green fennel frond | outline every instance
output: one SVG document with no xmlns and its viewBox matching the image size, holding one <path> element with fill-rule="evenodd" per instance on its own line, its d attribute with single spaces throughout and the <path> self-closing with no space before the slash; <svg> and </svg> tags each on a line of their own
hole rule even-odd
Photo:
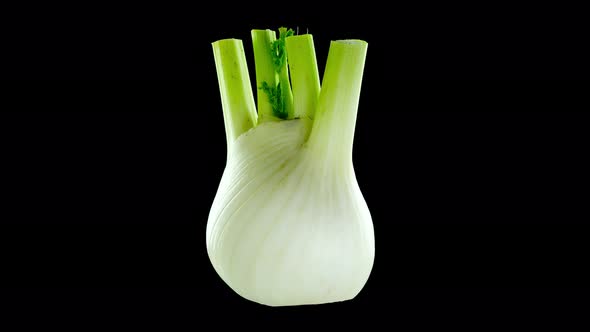
<svg viewBox="0 0 590 332">
<path fill-rule="evenodd" d="M 284 67 L 286 63 L 287 58 L 286 45 L 285 41 L 287 37 L 294 35 L 294 31 L 292 29 L 288 29 L 282 26 L 279 30 L 279 39 L 273 41 L 271 45 L 271 49 L 274 67 L 276 72 L 279 73 Z"/>
</svg>

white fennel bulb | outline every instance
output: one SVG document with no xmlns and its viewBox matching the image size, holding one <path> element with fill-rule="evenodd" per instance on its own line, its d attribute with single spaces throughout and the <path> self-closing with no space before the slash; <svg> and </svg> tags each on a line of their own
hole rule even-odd
<svg viewBox="0 0 590 332">
<path fill-rule="evenodd" d="M 363 40 L 332 40 L 321 86 L 318 73 L 312 35 L 293 35 L 292 30 L 281 28 L 279 39 L 273 30 L 253 30 L 252 35 L 258 92 L 258 108 L 254 102 L 242 42 L 237 39 L 225 39 L 214 42 L 213 47 L 222 101 L 228 149 L 226 166 L 209 215 L 206 233 L 207 251 L 213 267 L 226 284 L 244 298 L 269 306 L 320 304 L 353 299 L 366 284 L 373 266 L 375 248 L 373 226 L 370 213 L 355 176 L 352 160 L 352 146 L 367 45 Z"/>
</svg>

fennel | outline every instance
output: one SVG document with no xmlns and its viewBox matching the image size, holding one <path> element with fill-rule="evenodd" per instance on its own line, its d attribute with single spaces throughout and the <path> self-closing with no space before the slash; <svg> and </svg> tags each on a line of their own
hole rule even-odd
<svg viewBox="0 0 590 332">
<path fill-rule="evenodd" d="M 375 251 L 373 225 L 369 210 L 357 182 L 352 161 L 352 147 L 367 47 L 364 40 L 332 40 L 321 85 L 312 34 L 294 35 L 291 29 L 280 28 L 278 38 L 273 30 L 252 30 L 257 92 L 257 105 L 254 100 L 242 41 L 238 39 L 224 39 L 212 43 L 224 117 L 227 145 L 227 162 L 207 221 L 206 242 L 208 254 L 216 272 L 235 292 L 245 298 L 266 305 L 277 306 L 329 303 L 353 299 L 366 284 L 373 266 Z"/>
</svg>

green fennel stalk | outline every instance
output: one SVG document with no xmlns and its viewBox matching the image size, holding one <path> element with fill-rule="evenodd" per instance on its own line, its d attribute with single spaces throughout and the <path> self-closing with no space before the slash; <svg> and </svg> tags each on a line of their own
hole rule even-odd
<svg viewBox="0 0 590 332">
<path fill-rule="evenodd" d="M 322 84 L 320 82 L 312 34 L 294 35 L 292 29 L 280 28 L 278 40 L 274 31 L 269 29 L 252 29 L 251 34 L 254 54 L 257 92 L 257 104 L 255 108 L 242 42 L 236 39 L 224 39 L 212 43 L 217 68 L 228 141 L 228 145 L 244 132 L 264 122 L 308 118 L 313 121 L 313 127 L 308 144 L 327 157 L 351 157 L 353 137 L 367 46 L 367 42 L 360 40 L 336 40 L 331 42 Z"/>
</svg>

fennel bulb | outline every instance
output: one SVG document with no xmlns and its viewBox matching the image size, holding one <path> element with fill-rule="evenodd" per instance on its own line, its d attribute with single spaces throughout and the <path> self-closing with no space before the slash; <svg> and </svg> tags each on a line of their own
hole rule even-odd
<svg viewBox="0 0 590 332">
<path fill-rule="evenodd" d="M 352 299 L 361 291 L 369 277 L 374 262 L 374 234 L 371 215 L 357 182 L 352 162 L 353 138 L 367 47 L 367 42 L 360 40 L 337 40 L 331 42 L 321 87 L 311 34 L 293 35 L 292 30 L 281 28 L 279 39 L 273 30 L 252 30 L 257 86 L 257 108 L 254 101 L 242 41 L 237 39 L 224 39 L 212 43 L 221 96 L 228 148 L 226 166 L 208 218 L 206 233 L 207 251 L 214 269 L 233 290 L 244 298 L 269 306 L 281 306 L 328 303 Z"/>
</svg>

